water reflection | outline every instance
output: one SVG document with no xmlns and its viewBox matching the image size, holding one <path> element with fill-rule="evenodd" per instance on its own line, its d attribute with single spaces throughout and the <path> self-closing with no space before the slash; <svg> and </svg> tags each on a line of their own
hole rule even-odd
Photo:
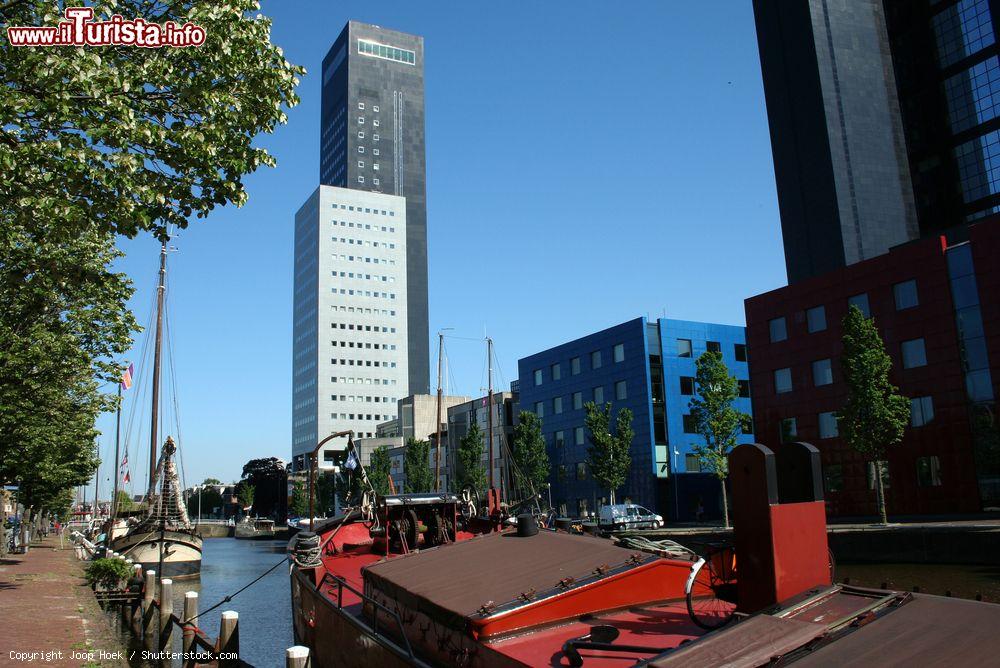
<svg viewBox="0 0 1000 668">
<path fill-rule="evenodd" d="M 952 596 L 973 599 L 979 593 L 984 601 L 1000 603 L 1000 566 L 892 563 L 888 564 L 846 564 L 838 563 L 836 569 L 836 580 L 841 583 L 848 577 L 851 584 L 866 587 L 881 588 L 884 584 L 886 588 L 911 592 L 916 585 L 923 593 L 943 595 L 950 591 Z"/>
</svg>

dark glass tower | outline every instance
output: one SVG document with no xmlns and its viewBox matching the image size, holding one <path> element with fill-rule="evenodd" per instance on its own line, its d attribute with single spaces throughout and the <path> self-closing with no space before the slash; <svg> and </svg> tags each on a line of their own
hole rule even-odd
<svg viewBox="0 0 1000 668">
<path fill-rule="evenodd" d="M 1000 210 L 1000 123 L 1000 74 L 995 41 L 998 0 L 753 0 L 770 128 L 788 275 L 791 283 L 886 252 L 889 248 L 921 236 L 942 233 L 961 239 L 967 222 Z"/>
<path fill-rule="evenodd" d="M 429 342 L 423 66 L 423 38 L 350 20 L 323 60 L 322 74 L 320 184 L 385 193 L 405 197 L 407 221 L 407 284 L 409 383 L 408 393 L 429 393 Z"/>
</svg>

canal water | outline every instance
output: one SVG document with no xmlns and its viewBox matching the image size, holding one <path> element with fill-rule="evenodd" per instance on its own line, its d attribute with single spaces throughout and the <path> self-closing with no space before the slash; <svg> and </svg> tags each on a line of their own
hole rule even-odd
<svg viewBox="0 0 1000 668">
<path fill-rule="evenodd" d="M 899 563 L 873 564 L 860 563 L 837 563 L 835 577 L 838 582 L 848 580 L 850 584 L 865 587 L 912 591 L 919 586 L 919 592 L 943 596 L 949 593 L 955 597 L 975 599 L 978 594 L 985 602 L 1000 603 L 1000 566 Z"/>
<path fill-rule="evenodd" d="M 233 610 L 239 613 L 240 659 L 251 665 L 259 667 L 284 666 L 285 649 L 294 645 L 291 618 L 289 572 L 286 557 L 286 541 L 237 540 L 233 538 L 206 538 L 203 544 L 201 579 L 174 581 L 174 612 L 182 617 L 184 592 L 199 591 L 199 612 L 204 611 L 251 582 L 279 561 L 283 562 L 261 580 L 219 607 L 201 616 L 198 625 L 212 639 L 217 638 L 222 610 Z M 142 643 L 129 638 L 127 645 L 136 652 L 131 664 L 135 668 L 146 668 L 150 665 L 141 661 Z M 179 632 L 175 632 L 177 639 L 175 651 L 180 651 Z"/>
</svg>

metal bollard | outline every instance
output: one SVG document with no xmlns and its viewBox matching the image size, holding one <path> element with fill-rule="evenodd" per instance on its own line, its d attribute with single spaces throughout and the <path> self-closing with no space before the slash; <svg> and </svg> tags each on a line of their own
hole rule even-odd
<svg viewBox="0 0 1000 668">
<path fill-rule="evenodd" d="M 223 668 L 227 666 L 235 666 L 239 663 L 238 658 L 239 650 L 239 640 L 238 613 L 235 611 L 224 611 L 221 615 L 220 629 L 218 642 L 217 653 L 225 653 L 228 658 L 218 661 L 219 668 Z"/>
<path fill-rule="evenodd" d="M 195 629 L 197 625 L 198 607 L 198 592 L 192 591 L 185 592 L 183 616 L 182 621 L 186 623 L 183 629 L 183 652 L 193 652 L 195 647 L 194 642 L 196 634 Z"/>
<path fill-rule="evenodd" d="M 173 612 L 172 587 L 172 580 L 169 578 L 162 578 L 160 584 L 159 628 L 159 648 L 169 650 L 171 646 L 172 633 L 173 627 L 171 616 Z"/>
<path fill-rule="evenodd" d="M 307 668 L 309 664 L 309 648 L 302 646 L 294 646 L 286 649 L 286 668 Z"/>
</svg>

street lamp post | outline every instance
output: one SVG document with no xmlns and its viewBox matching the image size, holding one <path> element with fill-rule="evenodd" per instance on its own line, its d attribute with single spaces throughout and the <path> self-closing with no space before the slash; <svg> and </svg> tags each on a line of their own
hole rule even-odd
<svg viewBox="0 0 1000 668">
<path fill-rule="evenodd" d="M 680 452 L 675 448 L 673 450 L 673 475 L 674 477 L 673 484 L 675 495 L 675 520 L 679 521 L 680 510 L 679 507 L 679 482 L 677 466 L 677 458 Z"/>
</svg>

